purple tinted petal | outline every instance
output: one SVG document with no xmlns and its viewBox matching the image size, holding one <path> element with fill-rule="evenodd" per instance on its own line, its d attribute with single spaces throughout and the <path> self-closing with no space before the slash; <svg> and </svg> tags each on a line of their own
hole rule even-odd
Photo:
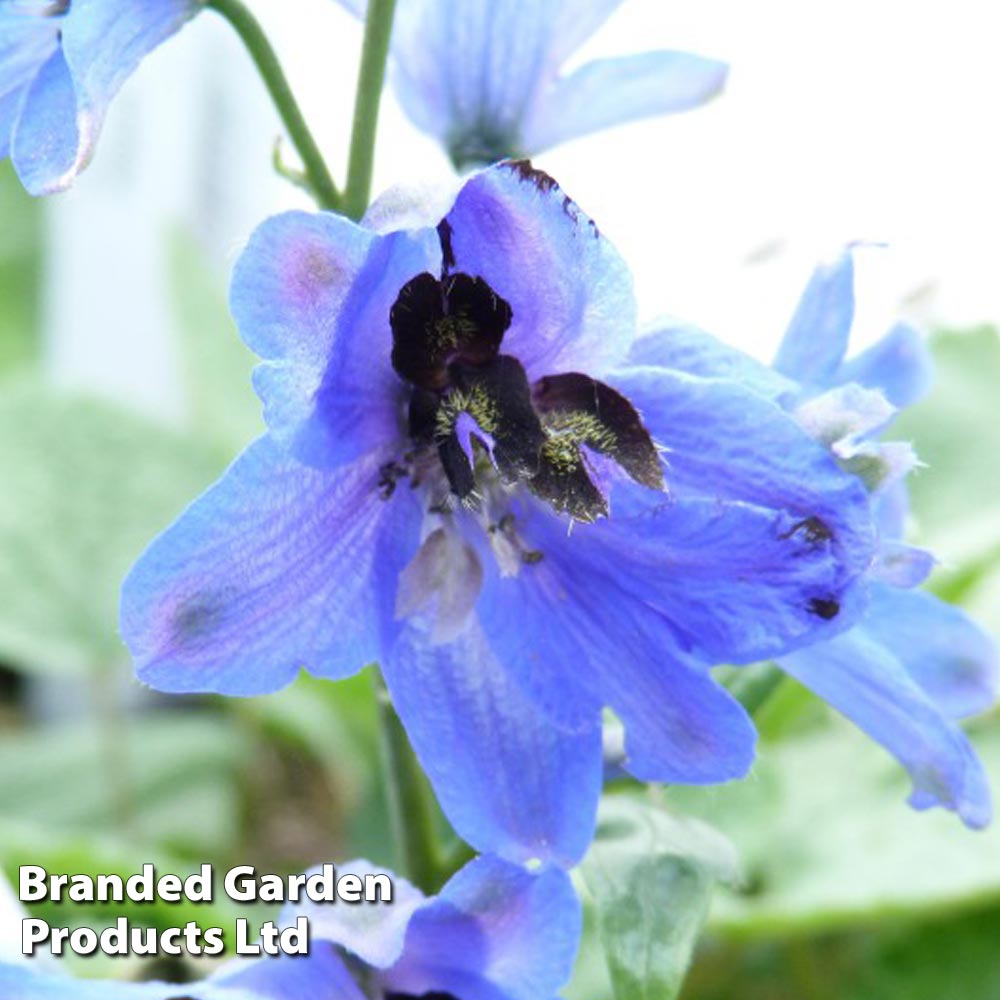
<svg viewBox="0 0 1000 1000">
<path fill-rule="evenodd" d="M 467 865 L 444 886 L 439 896 L 412 918 L 404 958 L 383 977 L 388 989 L 418 995 L 434 992 L 445 993 L 468 1000 L 535 1000 L 553 997 L 569 978 L 579 942 L 582 924 L 580 905 L 568 875 L 555 868 L 536 875 L 494 857 L 483 856 Z"/>
<path fill-rule="evenodd" d="M 456 269 L 484 279 L 512 307 L 513 318 L 500 350 L 517 357 L 531 378 L 579 370 L 597 378 L 625 358 L 635 334 L 635 306 L 630 275 L 624 262 L 591 222 L 550 178 L 522 164 L 504 164 L 473 176 L 463 187 L 449 216 Z"/>
<path fill-rule="evenodd" d="M 267 425 L 303 462 L 320 467 L 334 467 L 375 451 L 385 454 L 400 440 L 403 385 L 390 366 L 392 339 L 388 314 L 403 284 L 419 272 L 438 269 L 441 255 L 433 231 L 379 236 L 331 213 L 290 212 L 268 220 L 256 230 L 235 268 L 230 303 L 245 342 L 267 362 L 255 371 L 254 384 L 264 403 Z"/>
<path fill-rule="evenodd" d="M 141 680 L 164 691 L 212 691 L 243 696 L 273 691 L 290 682 L 302 666 L 320 676 L 343 677 L 377 658 L 376 600 L 382 591 L 394 590 L 399 570 L 416 546 L 420 512 L 408 491 L 400 491 L 389 501 L 382 500 L 378 491 L 378 459 L 366 458 L 334 473 L 317 471 L 292 461 L 266 436 L 250 446 L 223 477 L 146 550 L 124 583 L 120 625 Z"/>
<path fill-rule="evenodd" d="M 879 341 L 841 366 L 836 377 L 839 382 L 856 382 L 864 386 L 881 390 L 892 404 L 899 409 L 912 405 L 925 396 L 933 383 L 934 371 L 933 360 L 925 339 L 921 333 L 908 324 L 900 323 L 895 326 Z"/>
<path fill-rule="evenodd" d="M 524 125 L 523 148 L 535 153 L 581 136 L 633 120 L 692 109 L 717 95 L 724 86 L 728 69 L 724 63 L 683 52 L 660 51 L 593 61 L 556 81 L 540 95 Z"/>
<path fill-rule="evenodd" d="M 49 194 L 66 188 L 83 166 L 84 148 L 86 143 L 82 140 L 78 124 L 76 96 L 71 76 L 61 50 L 57 48 L 40 69 L 25 91 L 11 143 L 12 162 L 25 188 L 33 195 Z"/>
<path fill-rule="evenodd" d="M 734 382 L 696 378 L 661 369 L 644 367 L 619 370 L 609 381 L 635 405 L 656 442 L 664 448 L 667 487 L 677 495 L 740 500 L 787 512 L 798 520 L 817 519 L 830 536 L 831 548 L 843 567 L 837 587 L 845 587 L 867 571 L 876 552 L 869 497 L 861 481 L 841 469 L 823 445 L 813 440 L 798 423 L 778 406 Z"/>
<path fill-rule="evenodd" d="M 671 369 L 699 377 L 731 379 L 767 398 L 777 401 L 795 396 L 799 390 L 797 384 L 746 354 L 724 343 L 713 336 L 690 325 L 661 321 L 643 332 L 633 345 L 628 357 L 629 366 L 650 366 Z"/>
<path fill-rule="evenodd" d="M 601 777 L 601 739 L 598 713 L 582 731 L 563 730 L 553 726 L 515 685 L 505 664 L 498 661 L 478 623 L 473 622 L 459 638 L 446 645 L 432 645 L 429 626 L 415 619 L 393 627 L 396 637 L 381 662 L 393 701 L 449 820 L 461 836 L 481 852 L 492 852 L 519 864 L 534 858 L 570 866 L 580 859 L 592 837 Z"/>
<path fill-rule="evenodd" d="M 253 961 L 235 960 L 212 977 L 212 981 L 225 989 L 218 1000 L 227 1000 L 232 989 L 235 1000 L 245 996 L 248 1000 L 299 1000 L 316 997 L 325 1000 L 365 1000 L 365 996 L 332 946 L 313 937 L 308 955 L 268 957 Z M 182 989 L 184 995 L 196 1000 L 213 1000 L 199 992 L 200 984 L 187 984 Z M 180 988 L 174 985 L 171 997 L 177 997 Z"/>
<path fill-rule="evenodd" d="M 854 315 L 854 270 L 852 254 L 848 249 L 834 262 L 816 269 L 800 301 L 782 341 L 773 367 L 779 372 L 808 386 L 824 388 L 834 384 L 836 371 L 845 355 Z"/>
<path fill-rule="evenodd" d="M 996 645 L 990 636 L 961 610 L 928 593 L 917 591 L 903 591 L 887 586 L 872 587 L 870 609 L 864 621 L 864 631 L 891 651 L 937 707 L 948 717 L 959 718 L 987 711 L 995 705 L 1000 695 L 1000 667 Z"/>
<path fill-rule="evenodd" d="M 990 794 L 985 772 L 963 732 L 941 714 L 895 655 L 863 627 L 838 638 L 781 658 L 782 667 L 851 720 L 894 755 L 907 768 L 913 782 L 912 806 L 921 809 L 937 805 L 956 811 L 967 825 L 977 828 L 985 826 L 991 818 Z"/>
<path fill-rule="evenodd" d="M 565 59 L 576 51 L 621 5 L 624 0 L 563 0 L 554 5 L 556 18 L 553 35 L 550 58 L 553 65 L 561 64 Z"/>
</svg>

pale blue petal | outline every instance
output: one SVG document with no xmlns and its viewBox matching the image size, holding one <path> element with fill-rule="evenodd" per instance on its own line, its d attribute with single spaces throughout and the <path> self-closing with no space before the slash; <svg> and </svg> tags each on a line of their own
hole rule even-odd
<svg viewBox="0 0 1000 1000">
<path fill-rule="evenodd" d="M 830 547 L 843 567 L 837 586 L 845 588 L 867 571 L 875 554 L 875 537 L 868 494 L 858 478 L 842 470 L 827 449 L 810 437 L 786 411 L 750 390 L 726 380 L 702 379 L 658 368 L 639 367 L 619 370 L 608 380 L 636 406 L 657 444 L 664 448 L 667 487 L 678 496 L 735 499 L 787 512 L 798 520 L 818 519 L 830 535 Z"/>
<path fill-rule="evenodd" d="M 580 938 L 582 923 L 581 907 L 568 875 L 555 868 L 536 875 L 494 857 L 482 856 L 467 865 L 446 884 L 439 896 L 412 917 L 404 958 L 382 977 L 387 990 L 415 995 L 446 994 L 468 1000 L 549 1000 L 569 979 Z"/>
<path fill-rule="evenodd" d="M 383 462 L 402 438 L 403 384 L 390 366 L 392 338 L 388 315 L 401 287 L 416 274 L 440 267 L 440 252 L 434 231 L 381 236 L 330 213 L 289 212 L 269 219 L 257 229 L 235 267 L 230 304 L 244 341 L 266 361 L 254 372 L 254 384 L 263 401 L 265 419 L 272 432 L 306 464 L 332 468 L 373 452 L 384 454 Z"/>
<path fill-rule="evenodd" d="M 381 663 L 391 695 L 416 752 L 454 829 L 475 848 L 521 864 L 535 858 L 569 867 L 579 861 L 592 839 L 601 779 L 601 737 L 598 713 L 580 732 L 556 728 L 515 685 L 505 664 L 499 662 L 477 622 L 473 621 L 462 636 L 447 645 L 431 645 L 429 625 L 411 620 L 393 629 L 397 634 Z"/>
<path fill-rule="evenodd" d="M 525 149 L 535 153 L 575 138 L 633 120 L 692 109 L 715 97 L 724 87 L 728 69 L 724 63 L 683 52 L 659 51 L 593 61 L 556 81 L 539 96 L 524 124 L 522 136 Z"/>
<path fill-rule="evenodd" d="M 963 611 L 926 592 L 918 591 L 903 591 L 887 586 L 872 587 L 870 609 L 864 621 L 864 630 L 892 652 L 940 710 L 949 717 L 959 718 L 987 711 L 996 704 L 1000 693 L 1000 670 L 996 645 L 989 635 Z"/>
<path fill-rule="evenodd" d="M 9 155 L 11 140 L 27 87 L 58 47 L 58 22 L 54 19 L 43 19 L 6 12 L 0 7 L 0 160 Z"/>
<path fill-rule="evenodd" d="M 66 188 L 82 166 L 80 133 L 78 127 L 76 95 L 69 70 L 61 50 L 57 49 L 44 64 L 25 92 L 11 142 L 11 158 L 21 182 L 32 195 L 43 195 Z"/>
<path fill-rule="evenodd" d="M 800 301 L 779 349 L 774 365 L 777 371 L 808 386 L 824 388 L 834 383 L 836 373 L 845 355 L 854 315 L 854 267 L 851 251 L 847 250 L 833 263 L 816 269 Z"/>
<path fill-rule="evenodd" d="M 231 990 L 238 993 L 234 1000 L 245 995 L 256 1000 L 366 1000 L 365 996 L 332 946 L 313 935 L 308 955 L 265 957 L 255 961 L 235 960 L 211 978 L 212 983 L 224 988 L 218 1000 L 228 1000 Z M 214 1000 L 201 992 L 203 984 L 187 984 L 182 987 L 175 986 L 168 999 L 184 997 L 193 1000 Z"/>
<path fill-rule="evenodd" d="M 635 336 L 636 312 L 629 269 L 611 244 L 601 236 L 591 220 L 546 175 L 515 162 L 478 173 L 465 184 L 447 218 L 451 226 L 456 270 L 483 277 L 512 307 L 513 321 L 503 340 L 503 352 L 518 357 L 531 379 L 560 372 L 581 371 L 596 378 L 624 360 Z"/>
<path fill-rule="evenodd" d="M 121 630 L 141 680 L 164 691 L 208 691 L 244 696 L 274 691 L 291 681 L 301 667 L 326 678 L 347 676 L 378 657 L 375 597 L 385 588 L 394 587 L 401 566 L 416 548 L 420 511 L 409 491 L 398 491 L 389 502 L 380 498 L 378 458 L 366 458 L 334 473 L 314 470 L 291 460 L 266 436 L 250 446 L 217 484 L 189 507 L 176 523 L 150 545 L 126 579 L 122 593 Z"/>
<path fill-rule="evenodd" d="M 797 395 L 799 391 L 798 385 L 750 356 L 724 343 L 715 337 L 691 325 L 661 321 L 643 331 L 633 345 L 628 357 L 629 366 L 650 366 L 670 369 L 705 378 L 723 378 L 735 381 L 769 399 L 777 401 Z"/>
<path fill-rule="evenodd" d="M 909 324 L 899 323 L 875 344 L 843 364 L 836 375 L 839 382 L 856 382 L 864 386 L 881 390 L 894 406 L 901 409 L 916 403 L 929 392 L 934 378 L 933 360 L 925 337 Z"/>
<path fill-rule="evenodd" d="M 376 968 L 386 968 L 398 961 L 403 953 L 408 927 L 414 912 L 430 903 L 422 893 L 406 880 L 362 858 L 336 865 L 337 878 L 353 873 L 363 879 L 366 875 L 387 874 L 393 882 L 392 902 L 366 903 L 355 905 L 305 901 L 286 904 L 278 921 L 283 926 L 291 926 L 300 915 L 308 919 L 313 940 L 329 941 L 353 954 L 366 964 Z"/>
<path fill-rule="evenodd" d="M 925 581 L 938 563 L 932 552 L 891 539 L 883 539 L 879 546 L 879 550 L 871 571 L 872 579 L 896 587 L 911 588 Z"/>
<path fill-rule="evenodd" d="M 985 826 L 991 818 L 990 795 L 986 775 L 966 737 L 956 725 L 946 720 L 896 656 L 861 627 L 845 635 L 782 658 L 781 666 L 885 747 L 906 767 L 914 784 L 910 804 L 919 809 L 939 805 L 957 812 L 967 825 L 977 828 Z"/>
<path fill-rule="evenodd" d="M 552 6 L 555 19 L 550 55 L 550 60 L 553 65 L 559 65 L 572 54 L 603 25 L 606 20 L 622 5 L 623 0 L 557 0 Z M 532 0 L 522 0 L 534 8 L 538 7 Z"/>
</svg>

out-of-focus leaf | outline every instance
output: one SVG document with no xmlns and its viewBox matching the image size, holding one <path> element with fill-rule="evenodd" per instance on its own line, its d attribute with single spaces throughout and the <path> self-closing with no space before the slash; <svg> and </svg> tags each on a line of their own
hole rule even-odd
<svg viewBox="0 0 1000 1000">
<path fill-rule="evenodd" d="M 124 655 L 117 633 L 118 593 L 124 574 L 146 544 L 219 473 L 224 456 L 193 438 L 174 434 L 108 403 L 55 391 L 32 380 L 18 380 L 0 388 L 0 658 L 28 669 L 51 672 L 81 672 L 116 661 Z"/>
<path fill-rule="evenodd" d="M 168 848 L 177 855 L 194 858 L 217 856 L 237 839 L 239 820 L 238 773 L 250 756 L 249 744 L 237 727 L 221 724 L 214 714 L 146 713 L 117 733 L 109 731 L 107 723 L 61 723 L 0 737 L 0 788 L 4 788 L 4 818 L 82 836 L 126 833 L 142 842 Z"/>
<path fill-rule="evenodd" d="M 195 430 L 227 449 L 231 457 L 263 429 L 260 403 L 253 391 L 250 376 L 256 358 L 241 341 L 228 308 L 225 275 L 218 273 L 195 238 L 187 230 L 177 229 L 170 236 L 169 273 L 171 294 L 180 333 L 180 345 L 190 418 Z"/>
<path fill-rule="evenodd" d="M 1000 558 L 1000 513 L 991 499 L 1000 496 L 1000 423 L 997 419 L 997 388 L 1000 383 L 1000 338 L 992 327 L 967 332 L 938 334 L 932 341 L 937 373 L 934 389 L 925 400 L 905 412 L 893 429 L 893 436 L 914 441 L 920 460 L 928 466 L 908 478 L 920 539 L 935 549 L 946 563 L 956 567 L 988 555 L 990 563 Z"/>
<path fill-rule="evenodd" d="M 668 798 L 678 807 L 706 818 L 734 841 L 747 874 L 745 890 L 716 893 L 710 926 L 732 936 L 776 936 L 833 930 L 882 917 L 925 915 L 964 909 L 1000 899 L 1000 826 L 981 832 L 968 831 L 953 814 L 939 810 L 917 813 L 905 804 L 910 784 L 901 766 L 855 730 L 839 724 L 763 747 L 753 774 L 748 780 L 708 791 L 672 787 Z M 1000 777 L 1000 735 L 995 724 L 986 723 L 975 734 L 975 743 L 998 787 Z"/>
<path fill-rule="evenodd" d="M 583 862 L 583 876 L 595 905 L 615 1000 L 670 1000 L 678 995 L 700 930 L 705 918 L 713 885 L 718 879 L 734 880 L 737 860 L 726 838 L 703 823 L 670 815 L 646 802 L 620 795 L 608 799 L 602 804 L 597 839 Z"/>
<path fill-rule="evenodd" d="M 30 196 L 24 191 L 8 160 L 0 163 L 0 294 L 0 372 L 33 359 L 37 356 L 39 338 L 39 311 L 41 268 L 41 245 L 43 202 Z"/>
</svg>

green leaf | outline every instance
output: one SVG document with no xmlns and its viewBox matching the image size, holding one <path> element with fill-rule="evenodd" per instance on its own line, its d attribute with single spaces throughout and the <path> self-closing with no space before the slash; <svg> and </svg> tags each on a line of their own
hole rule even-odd
<svg viewBox="0 0 1000 1000">
<path fill-rule="evenodd" d="M 120 582 L 140 551 L 219 473 L 224 457 L 193 438 L 172 433 L 115 406 L 81 396 L 61 393 L 26 378 L 0 387 L 0 468 L 3 479 L 0 507 L 0 658 L 25 668 L 56 673 L 81 673 L 122 660 L 123 652 L 117 633 L 117 610 Z"/>
<path fill-rule="evenodd" d="M 227 449 L 230 457 L 263 430 L 260 403 L 253 391 L 250 376 L 256 358 L 242 342 L 228 308 L 225 276 L 215 270 L 203 249 L 189 231 L 178 228 L 170 235 L 169 270 L 170 291 L 180 336 L 180 349 L 190 417 L 194 429 Z"/>
<path fill-rule="evenodd" d="M 674 816 L 652 805 L 623 795 L 606 799 L 601 807 L 597 838 L 582 865 L 583 877 L 596 909 L 615 1000 L 670 1000 L 678 995 L 699 933 L 705 919 L 714 882 L 735 879 L 736 861 L 731 847 L 724 837 L 703 823 Z"/>
<path fill-rule="evenodd" d="M 43 223 L 43 202 L 29 196 L 23 189 L 8 160 L 0 163 L 0 305 L 0 371 L 36 359 L 39 345 L 41 273 L 41 250 Z"/>
<path fill-rule="evenodd" d="M 825 728 L 762 747 L 752 780 L 720 787 L 708 795 L 697 789 L 671 788 L 669 798 L 677 807 L 701 816 L 729 836 L 738 849 L 748 877 L 744 890 L 717 893 L 710 924 L 716 932 L 735 937 L 761 937 L 826 932 L 879 918 L 933 916 L 1000 900 L 1000 825 L 982 832 L 969 832 L 953 814 L 940 809 L 917 813 L 906 804 L 910 781 L 901 766 L 865 736 L 839 720 Z M 994 722 L 974 732 L 974 742 L 996 787 L 1000 778 L 1000 735 Z"/>
</svg>

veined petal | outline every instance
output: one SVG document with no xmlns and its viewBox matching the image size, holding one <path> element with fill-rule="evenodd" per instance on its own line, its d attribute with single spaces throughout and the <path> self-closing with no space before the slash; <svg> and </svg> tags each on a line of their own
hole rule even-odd
<svg viewBox="0 0 1000 1000">
<path fill-rule="evenodd" d="M 494 857 L 484 855 L 468 864 L 447 883 L 438 896 L 411 918 L 405 956 L 382 977 L 389 993 L 395 991 L 416 996 L 450 995 L 468 1000 L 535 1000 L 554 997 L 570 976 L 581 933 L 582 919 L 580 904 L 568 875 L 555 868 L 536 875 Z"/>
<path fill-rule="evenodd" d="M 331 213 L 290 212 L 269 219 L 257 229 L 235 267 L 230 304 L 244 341 L 266 361 L 255 371 L 254 384 L 263 401 L 265 419 L 271 431 L 305 463 L 319 467 L 335 467 L 376 451 L 383 453 L 401 438 L 402 383 L 391 367 L 392 334 L 389 323 L 390 310 L 403 285 L 417 273 L 440 266 L 440 251 L 433 230 L 380 236 Z"/>
<path fill-rule="evenodd" d="M 863 626 L 866 633 L 892 652 L 940 711 L 950 718 L 960 718 L 986 711 L 993 707 L 1000 696 L 1000 667 L 996 645 L 989 635 L 963 611 L 926 592 L 901 590 L 881 585 L 872 587 L 870 607 Z"/>
<path fill-rule="evenodd" d="M 536 153 L 564 142 L 612 126 L 642 118 L 689 110 L 718 95 L 725 83 L 728 67 L 723 63 L 685 52 L 659 51 L 593 61 L 552 83 L 536 100 L 524 125 L 523 138 L 524 148 Z"/>
<path fill-rule="evenodd" d="M 677 495 L 740 500 L 785 512 L 829 537 L 830 545 L 842 567 L 838 587 L 845 586 L 868 570 L 875 555 L 875 536 L 868 494 L 858 478 L 842 470 L 824 446 L 814 440 L 780 407 L 732 381 L 697 378 L 659 368 L 639 367 L 618 370 L 608 381 L 634 403 L 655 441 L 664 448 L 668 489 Z"/>
<path fill-rule="evenodd" d="M 632 346 L 628 358 L 628 366 L 649 366 L 670 369 L 705 378 L 721 378 L 740 383 L 768 399 L 779 401 L 784 397 L 791 398 L 799 392 L 798 385 L 750 356 L 724 343 L 715 337 L 691 325 L 665 320 L 661 320 L 645 328 Z"/>
<path fill-rule="evenodd" d="M 835 374 L 845 355 L 854 315 L 854 268 L 852 254 L 848 248 L 835 262 L 816 269 L 798 305 L 778 351 L 774 364 L 776 371 L 809 386 L 826 386 L 833 383 Z"/>
<path fill-rule="evenodd" d="M 43 195 L 65 189 L 82 166 L 81 151 L 82 144 L 78 122 L 77 98 L 72 78 L 61 49 L 57 48 L 42 66 L 23 94 L 18 119 L 11 142 L 11 159 L 22 184 L 32 195 Z"/>
<path fill-rule="evenodd" d="M 460 637 L 445 645 L 432 645 L 429 623 L 412 619 L 402 624 L 393 623 L 394 638 L 383 657 L 382 666 L 394 705 L 447 816 L 459 834 L 479 851 L 495 853 L 519 864 L 535 858 L 569 867 L 581 858 L 592 838 L 601 779 L 601 721 L 597 712 L 588 728 L 569 732 L 553 725 L 515 685 L 507 665 L 499 662 L 475 620 Z"/>
<path fill-rule="evenodd" d="M 58 47 L 59 22 L 55 19 L 32 17 L 4 10 L 0 6 L 0 160 L 9 154 L 12 134 L 24 99 L 26 89 Z"/>
<path fill-rule="evenodd" d="M 394 592 L 399 570 L 417 547 L 420 512 L 409 491 L 400 491 L 388 502 L 380 499 L 378 457 L 368 457 L 334 473 L 314 470 L 291 460 L 273 440 L 265 436 L 250 446 L 223 477 L 146 550 L 123 584 L 121 628 L 141 680 L 159 689 L 249 695 L 274 691 L 291 681 L 301 666 L 324 677 L 345 677 L 378 657 L 376 605 L 383 590 Z"/>
<path fill-rule="evenodd" d="M 595 225 L 548 176 L 523 161 L 502 164 L 473 176 L 463 187 L 448 218 L 455 269 L 483 278 L 512 308 L 512 323 L 504 338 L 501 352 L 518 357 L 532 381 L 544 375 L 580 370 L 596 378 L 624 359 L 635 336 L 636 312 L 630 273 L 615 249 L 599 233 Z"/>
<path fill-rule="evenodd" d="M 552 5 L 557 9 L 550 56 L 552 65 L 558 65 L 571 55 L 602 26 L 615 10 L 621 6 L 623 0 L 563 0 Z"/>
<path fill-rule="evenodd" d="M 940 713 L 897 656 L 873 636 L 865 625 L 835 639 L 781 658 L 780 665 L 891 752 L 906 767 L 914 784 L 910 804 L 919 810 L 937 805 L 956 811 L 968 826 L 978 828 L 987 825 L 991 816 L 990 794 L 985 772 L 963 732 Z"/>
<path fill-rule="evenodd" d="M 218 1000 L 290 1000 L 316 997 L 325 1000 L 367 1000 L 332 945 L 313 937 L 308 955 L 265 957 L 254 961 L 234 960 L 213 976 L 209 988 L 217 990 Z M 203 984 L 196 983 L 183 986 L 184 1000 L 214 1000 L 214 996 L 202 995 Z M 167 1000 L 180 1000 L 176 984 Z"/>
<path fill-rule="evenodd" d="M 875 344 L 843 364 L 837 373 L 837 380 L 843 383 L 852 382 L 882 391 L 891 404 L 900 409 L 916 403 L 927 394 L 933 381 L 934 371 L 933 360 L 924 336 L 910 325 L 900 322 Z"/>
</svg>

